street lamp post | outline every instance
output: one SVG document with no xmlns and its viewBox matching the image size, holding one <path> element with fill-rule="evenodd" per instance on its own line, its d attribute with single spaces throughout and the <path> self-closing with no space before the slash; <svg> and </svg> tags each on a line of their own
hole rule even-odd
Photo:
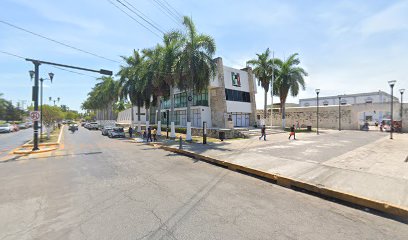
<svg viewBox="0 0 408 240">
<path fill-rule="evenodd" d="M 391 106 L 391 115 L 390 132 L 390 139 L 393 139 L 394 124 L 393 123 L 393 101 L 394 103 L 393 94 L 393 87 L 395 86 L 396 80 L 392 80 L 388 81 L 388 82 L 391 88 L 391 102 L 390 100 Z"/>
<path fill-rule="evenodd" d="M 399 91 L 400 91 L 401 96 L 400 111 L 400 115 L 401 127 L 401 131 L 402 133 L 402 129 L 403 113 L 403 94 L 405 90 L 406 89 L 400 89 Z"/>
<path fill-rule="evenodd" d="M 319 135 L 319 97 L 320 89 L 316 89 L 315 91 L 317 95 L 317 101 L 316 99 L 317 103 L 317 135 Z"/>
<path fill-rule="evenodd" d="M 31 79 L 35 79 L 34 85 L 32 91 L 32 101 L 34 101 L 34 111 L 38 111 L 38 104 L 39 72 L 39 67 L 41 64 L 59 66 L 59 67 L 70 68 L 86 71 L 96 72 L 104 75 L 108 75 L 110 76 L 113 74 L 112 71 L 107 70 L 103 69 L 97 70 L 90 69 L 68 65 L 50 62 L 32 59 L 26 58 L 25 60 L 33 63 L 34 67 L 34 71 L 29 71 Z M 38 120 L 34 122 L 34 128 L 33 145 L 33 149 L 31 150 L 35 151 L 39 150 L 38 145 Z"/>
<path fill-rule="evenodd" d="M 338 96 L 339 101 L 338 105 L 339 103 L 339 131 L 341 131 L 341 96 Z"/>
<path fill-rule="evenodd" d="M 48 75 L 49 75 L 49 79 L 45 78 L 47 79 L 40 78 L 41 86 L 40 91 L 41 89 L 40 98 L 41 103 L 40 108 L 40 121 L 41 125 L 40 130 L 40 142 L 41 140 L 41 139 L 43 131 L 43 81 L 48 80 L 50 80 L 52 84 L 52 82 L 54 75 L 51 71 Z"/>
</svg>

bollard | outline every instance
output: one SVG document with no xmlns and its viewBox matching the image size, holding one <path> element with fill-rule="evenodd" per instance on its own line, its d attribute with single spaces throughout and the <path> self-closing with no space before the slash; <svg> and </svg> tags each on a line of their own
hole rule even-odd
<svg viewBox="0 0 408 240">
<path fill-rule="evenodd" d="M 180 136 L 179 139 L 179 149 L 182 149 L 182 136 Z"/>
</svg>

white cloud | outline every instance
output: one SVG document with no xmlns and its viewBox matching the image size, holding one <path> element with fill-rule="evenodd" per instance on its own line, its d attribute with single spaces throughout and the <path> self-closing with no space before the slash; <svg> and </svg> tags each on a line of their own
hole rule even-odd
<svg viewBox="0 0 408 240">
<path fill-rule="evenodd" d="M 392 5 L 380 12 L 374 15 L 367 18 L 361 23 L 360 28 L 361 33 L 366 36 L 373 34 L 389 31 L 400 30 L 408 30 L 408 1 L 401 1 Z"/>
</svg>

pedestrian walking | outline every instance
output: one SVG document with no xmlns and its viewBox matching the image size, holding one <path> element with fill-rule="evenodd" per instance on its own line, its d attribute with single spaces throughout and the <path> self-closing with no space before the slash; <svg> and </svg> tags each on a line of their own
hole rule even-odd
<svg viewBox="0 0 408 240">
<path fill-rule="evenodd" d="M 157 141 L 157 137 L 156 139 L 157 134 L 157 130 L 155 129 L 154 128 L 152 132 L 153 136 L 153 140 L 156 141 Z"/>
<path fill-rule="evenodd" d="M 296 140 L 295 135 L 295 125 L 294 125 L 290 128 L 289 141 L 291 138 L 292 135 L 294 138 L 294 140 Z"/>
<path fill-rule="evenodd" d="M 261 137 L 260 135 L 259 140 L 263 139 L 261 138 L 264 137 L 264 141 L 266 141 L 266 129 L 265 125 L 263 125 L 261 131 Z"/>
<path fill-rule="evenodd" d="M 151 143 L 152 141 L 152 131 L 150 127 L 148 128 L 147 137 L 147 142 L 149 142 L 149 139 Z"/>
<path fill-rule="evenodd" d="M 143 133 L 142 138 L 143 136 L 143 142 L 147 137 L 146 130 L 144 130 Z"/>
<path fill-rule="evenodd" d="M 130 138 L 132 138 L 133 132 L 133 128 L 130 126 L 128 131 L 130 136 Z"/>
</svg>

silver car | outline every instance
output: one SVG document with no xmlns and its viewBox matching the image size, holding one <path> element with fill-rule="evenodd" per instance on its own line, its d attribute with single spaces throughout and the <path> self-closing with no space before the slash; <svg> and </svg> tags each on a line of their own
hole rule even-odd
<svg viewBox="0 0 408 240">
<path fill-rule="evenodd" d="M 125 138 L 125 133 L 123 128 L 121 127 L 115 127 L 110 131 L 108 133 L 108 137 L 111 138 Z"/>
<path fill-rule="evenodd" d="M 109 132 L 110 131 L 114 128 L 111 126 L 105 126 L 101 129 L 102 135 L 107 136 Z"/>
<path fill-rule="evenodd" d="M 3 124 L 0 124 L 0 133 L 8 133 L 12 132 L 14 128 L 13 127 L 11 124 L 7 123 Z"/>
</svg>

